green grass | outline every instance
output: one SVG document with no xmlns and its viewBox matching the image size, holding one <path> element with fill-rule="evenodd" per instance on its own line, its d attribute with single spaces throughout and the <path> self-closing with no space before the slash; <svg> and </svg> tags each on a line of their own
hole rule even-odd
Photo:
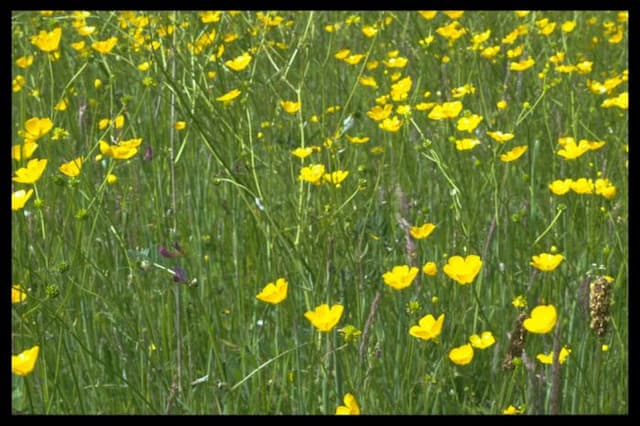
<svg viewBox="0 0 640 426">
<path fill-rule="evenodd" d="M 48 159 L 46 170 L 35 184 L 13 182 L 13 191 L 35 189 L 25 206 L 12 212 L 12 281 L 25 289 L 27 300 L 12 305 L 12 354 L 39 345 L 41 349 L 32 373 L 12 376 L 14 413 L 79 414 L 334 414 L 347 392 L 356 396 L 362 414 L 499 414 L 511 404 L 529 414 L 622 414 L 628 412 L 628 119 L 626 109 L 600 106 L 627 90 L 628 49 L 625 19 L 617 12 L 533 12 L 520 18 L 513 12 L 467 12 L 457 20 L 467 32 L 453 42 L 435 32 L 452 20 L 441 12 L 429 21 L 416 12 L 273 12 L 284 19 L 273 27 L 257 12 L 222 13 L 217 22 L 203 23 L 197 12 L 100 12 L 88 14 L 83 25 L 96 26 L 92 35 L 79 36 L 72 13 L 14 12 L 12 16 L 13 145 L 23 144 L 25 122 L 33 117 L 50 118 L 54 129 L 38 139 L 32 158 Z M 541 304 L 555 305 L 559 320 L 550 334 L 527 334 L 523 354 L 512 369 L 503 369 L 516 319 Z M 384 131 L 367 115 L 379 97 L 391 93 L 394 73 L 413 82 L 406 99 L 387 103 L 412 107 L 397 132 Z M 612 277 L 608 330 L 600 337 L 590 328 L 589 283 L 604 275 Z M 548 185 L 556 179 L 607 178 L 616 188 L 615 196 L 551 192 Z M 470 285 L 460 285 L 442 271 L 451 255 L 480 255 L 483 267 Z M 420 273 L 408 288 L 397 291 L 384 283 L 383 274 L 399 264 L 421 267 L 428 261 L 437 262 L 437 276 Z M 303 314 L 323 303 L 344 305 L 344 312 L 337 326 L 325 334 L 316 330 Z M 485 350 L 475 349 L 472 363 L 462 366 L 449 361 L 449 351 L 488 329 L 497 342 Z M 339 188 L 328 181 L 318 186 L 298 179 L 302 167 L 314 164 L 350 172 Z M 558 156 L 559 138 L 568 136 L 607 143 L 570 161 Z M 128 160 L 100 157 L 99 143 L 142 138 L 137 154 Z M 446 315 L 440 337 L 429 341 L 418 340 L 408 332 L 424 315 Z M 281 276 L 290 283 L 286 300 L 274 306 L 255 299 L 264 286 Z M 458 117 L 436 121 L 415 106 L 458 100 L 464 105 Z M 42 52 L 30 37 L 62 27 L 58 54 Z M 531 266 L 532 255 L 560 252 L 565 258 L 556 270 L 544 273 Z M 570 347 L 572 351 L 560 368 L 538 362 L 535 356 L 555 348 Z M 561 50 L 566 66 L 592 61 L 591 71 L 562 73 L 548 60 Z M 473 113 L 484 118 L 473 132 L 456 130 L 459 117 Z M 57 167 L 77 157 L 84 159 L 79 177 L 64 176 Z M 406 228 L 429 222 L 437 226 L 429 238 L 415 240 Z M 587 83 L 625 76 L 607 93 L 592 93 Z M 247 51 L 253 58 L 245 69 L 233 72 L 224 63 Z M 343 48 L 365 56 L 353 66 L 333 56 Z M 499 156 L 521 144 L 529 148 L 518 160 L 503 163 Z M 100 54 L 90 44 L 113 37 L 119 39 L 110 53 Z M 402 68 L 389 68 L 384 63 L 394 49 L 409 62 Z M 457 151 L 454 139 L 477 138 L 481 143 L 471 150 Z M 521 24 L 529 30 L 510 45 L 501 40 Z M 301 110 L 290 115 L 281 108 L 280 100 L 301 101 Z M 536 63 L 524 71 L 510 70 L 510 63 L 531 57 Z M 516 135 L 500 145 L 485 133 L 498 130 Z M 302 145 L 320 148 L 304 160 L 290 151 Z M 338 330 L 350 324 L 363 333 L 348 342 Z M 124 127 L 98 127 L 101 119 L 112 119 L 124 115 Z M 176 241 L 184 253 L 174 258 L 160 256 L 160 244 L 173 252 Z M 454 99 L 451 89 L 471 84 L 476 92 Z M 472 37 L 488 29 L 491 36 L 474 51 Z M 241 95 L 226 104 L 215 98 L 237 88 Z M 187 282 L 175 284 L 172 275 L 177 266 L 187 273 Z M 493 60 L 479 54 L 488 46 L 502 46 Z M 541 34 L 543 18 L 558 24 L 549 35 Z M 197 40 L 214 29 L 216 36 L 199 50 Z M 34 64 L 22 69 L 15 61 L 31 54 Z M 346 136 L 369 136 L 367 144 L 351 144 Z M 361 28 L 375 23 L 379 32 L 367 38 Z M 373 76 L 378 88 L 364 87 L 358 79 Z M 522 309 L 511 304 L 521 294 L 528 304 Z M 571 33 L 559 28 L 571 19 L 577 24 Z M 12 161 L 14 172 L 28 163 L 24 158 Z M 524 50 L 512 59 L 506 51 L 520 46 Z M 187 122 L 184 131 L 173 128 L 177 121 Z M 71 46 L 82 39 L 86 45 L 78 51 Z M 109 172 L 118 178 L 114 184 L 106 183 Z M 66 98 L 67 110 L 53 108 Z M 623 40 L 614 42 L 619 26 Z M 146 72 L 136 68 L 149 60 Z M 419 42 L 432 34 L 431 44 Z M 504 111 L 495 105 L 506 99 Z"/>
</svg>

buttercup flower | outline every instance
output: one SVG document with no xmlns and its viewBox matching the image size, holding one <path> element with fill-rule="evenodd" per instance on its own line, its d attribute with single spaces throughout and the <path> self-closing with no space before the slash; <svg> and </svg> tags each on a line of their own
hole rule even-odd
<svg viewBox="0 0 640 426">
<path fill-rule="evenodd" d="M 36 345 L 31 348 L 24 351 L 17 355 L 12 355 L 12 373 L 18 375 L 23 376 L 27 375 L 33 371 L 36 362 L 38 357 L 39 351 L 39 346 Z"/>
<path fill-rule="evenodd" d="M 463 131 L 472 132 L 479 124 L 483 119 L 482 116 L 475 114 L 470 115 L 462 117 L 458 120 L 457 125 L 457 130 Z"/>
<path fill-rule="evenodd" d="M 33 44 L 39 49 L 44 52 L 52 52 L 58 49 L 62 33 L 61 27 L 58 27 L 49 32 L 43 30 L 36 36 L 32 36 L 30 40 L 32 44 Z"/>
<path fill-rule="evenodd" d="M 13 284 L 12 288 L 11 297 L 12 304 L 14 304 L 21 303 L 25 301 L 27 297 L 27 294 L 24 289 L 20 284 Z"/>
<path fill-rule="evenodd" d="M 557 195 L 563 195 L 567 193 L 571 188 L 573 181 L 572 179 L 566 179 L 562 180 L 558 179 L 549 184 L 549 188 L 551 192 Z"/>
<path fill-rule="evenodd" d="M 472 346 L 479 349 L 485 349 L 491 346 L 495 343 L 495 339 L 491 332 L 492 331 L 484 331 L 480 335 L 474 334 L 470 336 L 469 340 Z"/>
<path fill-rule="evenodd" d="M 453 102 L 446 102 L 442 104 L 439 104 L 433 107 L 427 117 L 434 120 L 441 120 L 449 118 L 455 118 L 459 114 L 462 109 L 463 105 L 460 101 L 455 101 Z"/>
<path fill-rule="evenodd" d="M 536 357 L 537 360 L 544 364 L 552 364 L 553 360 L 553 351 L 547 354 L 538 354 Z M 558 360 L 560 364 L 564 363 L 571 352 L 571 350 L 567 346 L 563 346 L 560 351 Z"/>
<path fill-rule="evenodd" d="M 314 164 L 304 167 L 302 167 L 299 174 L 298 179 L 304 181 L 309 182 L 315 185 L 322 183 L 322 179 L 325 173 L 325 166 L 322 164 Z"/>
<path fill-rule="evenodd" d="M 338 406 L 336 410 L 336 415 L 360 415 L 360 410 L 358 404 L 354 396 L 350 393 L 346 393 L 343 398 L 344 406 Z"/>
<path fill-rule="evenodd" d="M 529 146 L 523 145 L 522 146 L 518 146 L 509 151 L 505 153 L 500 155 L 500 160 L 504 162 L 509 162 L 514 161 L 521 157 L 527 150 Z"/>
<path fill-rule="evenodd" d="M 532 256 L 532 262 L 529 264 L 540 270 L 547 272 L 555 270 L 563 260 L 565 256 L 559 254 L 540 253 L 542 254 Z"/>
<path fill-rule="evenodd" d="M 281 302 L 286 299 L 287 295 L 288 286 L 288 282 L 283 278 L 278 278 L 275 284 L 271 282 L 266 285 L 262 290 L 256 297 L 257 299 L 267 303 L 276 304 Z"/>
<path fill-rule="evenodd" d="M 234 89 L 216 98 L 217 101 L 223 102 L 225 103 L 229 102 L 237 97 L 241 94 L 241 91 L 237 89 Z"/>
<path fill-rule="evenodd" d="M 46 167 L 48 160 L 46 159 L 38 160 L 40 159 L 31 159 L 27 164 L 27 166 L 16 170 L 16 176 L 11 179 L 15 182 L 29 184 L 33 184 L 39 180 Z"/>
<path fill-rule="evenodd" d="M 388 285 L 397 290 L 403 289 L 409 286 L 413 281 L 417 275 L 419 271 L 417 267 L 411 267 L 411 268 L 407 265 L 402 265 L 400 266 L 394 266 L 392 270 L 384 273 L 383 276 L 384 282 Z"/>
<path fill-rule="evenodd" d="M 281 106 L 283 110 L 290 114 L 294 114 L 299 111 L 299 110 L 301 106 L 301 102 L 289 101 L 280 100 L 280 106 Z"/>
<path fill-rule="evenodd" d="M 252 59 L 251 55 L 245 52 L 241 55 L 225 62 L 226 66 L 234 71 L 242 71 L 248 66 Z"/>
<path fill-rule="evenodd" d="M 531 317 L 524 320 L 523 324 L 526 330 L 532 333 L 543 334 L 550 332 L 556 324 L 557 318 L 557 313 L 555 307 L 552 305 L 539 305 L 532 310 Z"/>
<path fill-rule="evenodd" d="M 91 47 L 96 51 L 102 54 L 106 54 L 110 53 L 113 48 L 114 48 L 118 41 L 118 37 L 111 37 L 107 39 L 102 41 L 96 41 L 92 43 Z"/>
<path fill-rule="evenodd" d="M 438 337 L 441 333 L 442 328 L 445 317 L 444 313 L 439 316 L 437 320 L 432 316 L 434 315 L 429 314 L 421 318 L 417 326 L 412 326 L 409 331 L 409 335 L 425 340 L 430 340 Z"/>
<path fill-rule="evenodd" d="M 452 279 L 463 285 L 472 283 L 482 267 L 482 261 L 478 255 L 469 255 L 464 258 L 460 256 L 454 256 L 450 257 L 447 264 L 443 267 L 443 271 Z"/>
<path fill-rule="evenodd" d="M 524 413 L 524 408 L 521 407 L 517 408 L 515 406 L 511 405 L 509 405 L 506 409 L 502 410 L 502 414 L 507 415 L 513 415 L 520 414 Z"/>
<path fill-rule="evenodd" d="M 332 330 L 339 321 L 342 315 L 344 309 L 343 305 L 338 304 L 334 305 L 330 308 L 328 304 L 323 304 L 318 306 L 312 311 L 307 311 L 304 315 L 312 324 L 315 327 L 322 332 L 328 332 Z"/>
<path fill-rule="evenodd" d="M 467 365 L 472 361 L 474 353 L 471 344 L 467 344 L 454 348 L 449 352 L 449 358 L 454 364 L 459 365 Z"/>
<path fill-rule="evenodd" d="M 22 209 L 25 205 L 33 193 L 33 189 L 29 189 L 28 191 L 22 190 L 17 191 L 12 193 L 12 198 L 11 203 L 12 211 L 17 211 Z"/>
<path fill-rule="evenodd" d="M 62 164 L 59 168 L 60 172 L 70 177 L 74 177 L 79 176 L 83 161 L 82 157 L 78 157 L 73 160 Z"/>
<path fill-rule="evenodd" d="M 34 117 L 27 120 L 24 125 L 25 129 L 24 136 L 26 140 L 34 142 L 49 132 L 53 127 L 53 123 L 48 117 L 40 118 Z"/>
<path fill-rule="evenodd" d="M 412 237 L 416 239 L 423 239 L 428 237 L 433 231 L 436 227 L 436 225 L 431 223 L 426 223 L 418 227 L 419 226 L 415 226 L 411 227 L 409 231 Z"/>
<path fill-rule="evenodd" d="M 437 266 L 435 262 L 429 261 L 430 262 L 426 262 L 422 269 L 425 274 L 431 276 L 435 276 L 437 273 Z"/>
</svg>

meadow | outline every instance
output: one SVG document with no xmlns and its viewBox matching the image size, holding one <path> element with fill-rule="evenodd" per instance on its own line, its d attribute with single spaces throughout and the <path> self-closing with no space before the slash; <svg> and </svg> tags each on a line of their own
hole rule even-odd
<svg viewBox="0 0 640 426">
<path fill-rule="evenodd" d="M 160 12 L 12 11 L 11 385 L 13 414 L 364 414 L 476 414 L 628 414 L 628 12 L 624 11 L 274 11 L 176 11 Z"/>
</svg>

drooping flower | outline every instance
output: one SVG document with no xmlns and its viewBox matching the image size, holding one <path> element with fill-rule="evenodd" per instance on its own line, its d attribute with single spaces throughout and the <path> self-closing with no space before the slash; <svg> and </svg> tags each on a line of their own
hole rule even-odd
<svg viewBox="0 0 640 426">
<path fill-rule="evenodd" d="M 464 258 L 456 255 L 449 258 L 448 263 L 443 267 L 443 271 L 452 279 L 463 285 L 472 283 L 482 267 L 482 261 L 478 255 L 469 255 Z"/>
<path fill-rule="evenodd" d="M 412 326 L 409 331 L 410 335 L 418 338 L 424 340 L 430 340 L 438 337 L 441 333 L 442 328 L 445 317 L 444 313 L 439 316 L 437 320 L 432 316 L 434 315 L 429 314 L 421 318 L 417 326 Z"/>
<path fill-rule="evenodd" d="M 29 189 L 28 191 L 23 190 L 19 190 L 12 193 L 12 198 L 11 203 L 12 211 L 17 211 L 22 209 L 33 194 L 33 189 Z"/>
<path fill-rule="evenodd" d="M 449 358 L 454 364 L 459 365 L 467 365 L 472 361 L 474 354 L 473 348 L 472 348 L 471 344 L 466 344 L 452 349 L 449 353 Z"/>
<path fill-rule="evenodd" d="M 286 299 L 287 295 L 288 286 L 288 282 L 283 278 L 278 278 L 275 283 L 272 282 L 268 283 L 256 297 L 257 299 L 267 303 L 276 304 L 281 302 Z"/>
<path fill-rule="evenodd" d="M 383 275 L 383 279 L 386 284 L 397 290 L 400 290 L 410 286 L 413 281 L 417 275 L 419 271 L 417 267 L 409 267 L 409 265 L 402 265 L 398 266 L 394 266 L 391 271 L 385 272 Z"/>
<path fill-rule="evenodd" d="M 12 373 L 18 375 L 23 376 L 27 375 L 32 372 L 35 366 L 38 356 L 40 347 L 36 345 L 31 348 L 24 351 L 17 355 L 12 355 Z"/>
<path fill-rule="evenodd" d="M 350 393 L 346 393 L 343 398 L 344 406 L 338 406 L 336 410 L 336 415 L 360 415 L 360 410 L 357 401 L 354 396 Z"/>
<path fill-rule="evenodd" d="M 542 271 L 549 272 L 555 270 L 563 260 L 564 256 L 560 254 L 540 253 L 542 254 L 532 256 L 532 260 L 529 264 Z"/>
<path fill-rule="evenodd" d="M 332 330 L 339 321 L 342 315 L 344 309 L 344 305 L 337 304 L 330 307 L 328 304 L 323 304 L 318 306 L 312 311 L 307 311 L 304 315 L 312 324 L 315 327 L 321 332 L 328 332 Z"/>
<path fill-rule="evenodd" d="M 553 351 L 549 352 L 551 353 L 545 354 L 541 353 L 536 356 L 537 360 L 544 364 L 553 364 Z M 560 351 L 558 359 L 559 363 L 562 364 L 565 362 L 571 351 L 567 346 L 563 346 Z"/>
<path fill-rule="evenodd" d="M 495 339 L 491 331 L 483 331 L 480 335 L 474 334 L 470 336 L 469 341 L 474 348 L 485 349 L 491 346 L 495 343 Z"/>
<path fill-rule="evenodd" d="M 552 305 L 539 305 L 532 310 L 530 318 L 525 319 L 523 323 L 525 329 L 532 333 L 543 334 L 550 332 L 555 326 L 557 319 L 557 313 L 555 307 Z"/>
<path fill-rule="evenodd" d="M 46 159 L 32 159 L 28 162 L 26 167 L 19 168 L 16 172 L 16 176 L 11 179 L 15 182 L 29 184 L 33 184 L 39 180 L 46 167 L 48 160 Z"/>
</svg>

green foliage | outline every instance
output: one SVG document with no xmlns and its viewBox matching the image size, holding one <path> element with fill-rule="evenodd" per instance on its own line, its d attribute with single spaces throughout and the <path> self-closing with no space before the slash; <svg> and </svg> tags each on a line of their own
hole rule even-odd
<svg viewBox="0 0 640 426">
<path fill-rule="evenodd" d="M 192 12 L 98 12 L 12 13 L 13 146 L 25 142 L 25 123 L 33 117 L 50 118 L 54 129 L 39 137 L 32 157 L 49 161 L 36 184 L 13 183 L 13 191 L 35 189 L 31 199 L 12 213 L 12 281 L 26 289 L 26 300 L 12 305 L 12 354 L 39 344 L 41 352 L 32 373 L 13 377 L 13 412 L 62 414 L 334 414 L 346 393 L 354 394 L 362 414 L 499 414 L 511 405 L 531 414 L 607 414 L 628 413 L 628 115 L 625 108 L 600 106 L 627 91 L 628 50 L 625 14 L 616 12 L 533 12 L 520 18 L 513 12 L 466 12 L 457 20 L 466 31 L 458 38 L 441 34 L 452 19 L 440 11 L 432 20 L 416 12 L 225 12 L 209 15 Z M 554 304 L 559 318 L 551 334 L 527 334 L 523 356 L 504 369 L 518 316 L 542 304 Z M 610 292 L 598 299 L 610 302 L 607 332 L 600 336 L 590 328 L 589 284 L 602 275 L 612 277 Z M 608 179 L 617 192 L 608 198 L 600 194 L 553 194 L 548 186 L 557 179 Z M 483 266 L 471 284 L 460 285 L 442 271 L 450 256 L 479 255 Z M 497 343 L 485 349 L 475 349 L 472 363 L 460 366 L 449 360 L 449 352 L 483 331 L 491 331 Z M 320 334 L 303 315 L 323 303 L 345 306 L 338 326 Z M 446 315 L 440 336 L 425 342 L 408 333 L 424 315 Z M 384 283 L 383 274 L 405 263 L 421 270 L 409 287 L 397 291 Z M 367 114 L 384 95 L 403 125 L 388 132 Z M 570 161 L 558 155 L 563 137 L 607 142 Z M 101 153 L 99 143 L 143 139 L 133 158 L 117 159 Z M 265 285 L 282 277 L 289 281 L 287 299 L 272 306 L 255 298 Z M 318 185 L 299 179 L 302 167 L 323 163 L 327 172 L 348 171 L 341 183 L 320 176 Z M 438 121 L 428 118 L 433 103 L 460 101 L 464 107 L 457 117 Z M 43 52 L 30 38 L 58 27 L 63 31 L 57 52 Z M 544 273 L 530 264 L 534 255 L 560 252 L 565 258 L 555 270 Z M 559 369 L 535 359 L 565 345 L 572 351 Z M 472 132 L 457 130 L 458 119 L 474 113 L 484 118 Z M 79 176 L 64 176 L 57 167 L 80 156 L 83 161 Z M 425 239 L 411 238 L 410 227 L 433 222 L 437 228 Z M 252 55 L 247 67 L 237 71 L 224 63 L 244 54 Z M 499 157 L 519 145 L 528 149 L 519 159 L 505 163 Z M 498 130 L 516 135 L 513 140 L 498 144 L 485 132 Z M 364 57 L 353 65 L 335 57 L 342 48 Z M 113 50 L 103 54 L 90 46 L 117 36 Z M 576 65 L 591 60 L 593 68 L 561 73 L 557 65 Z M 481 142 L 471 150 L 457 150 L 455 140 L 473 138 Z M 318 147 L 304 160 L 291 154 L 297 147 Z M 517 72 L 510 64 L 531 58 L 533 67 Z M 454 99 L 452 90 L 471 84 L 473 92 Z M 428 260 L 437 263 L 437 276 L 421 273 Z M 298 112 L 286 112 L 280 101 L 300 102 Z M 408 75 L 412 87 L 404 93 L 394 85 Z M 482 57 L 484 48 L 501 46 L 494 58 Z M 228 102 L 217 99 L 236 88 L 241 94 Z M 512 45 L 502 40 L 519 27 L 521 33 Z M 488 39 L 474 46 L 474 36 L 491 29 Z M 511 302 L 521 294 L 528 306 L 517 309 Z M 614 86 L 594 94 L 593 81 Z M 374 77 L 377 87 L 361 85 L 362 77 Z M 12 160 L 14 175 L 28 160 Z M 405 67 L 389 67 L 401 57 L 409 60 Z M 577 25 L 569 33 L 560 27 L 569 20 Z M 351 143 L 348 138 L 367 136 L 368 143 Z M 373 25 L 378 31 L 369 38 L 362 30 Z M 555 65 L 550 59 L 560 51 L 566 56 Z M 523 48 L 511 59 L 508 49 Z"/>
</svg>

